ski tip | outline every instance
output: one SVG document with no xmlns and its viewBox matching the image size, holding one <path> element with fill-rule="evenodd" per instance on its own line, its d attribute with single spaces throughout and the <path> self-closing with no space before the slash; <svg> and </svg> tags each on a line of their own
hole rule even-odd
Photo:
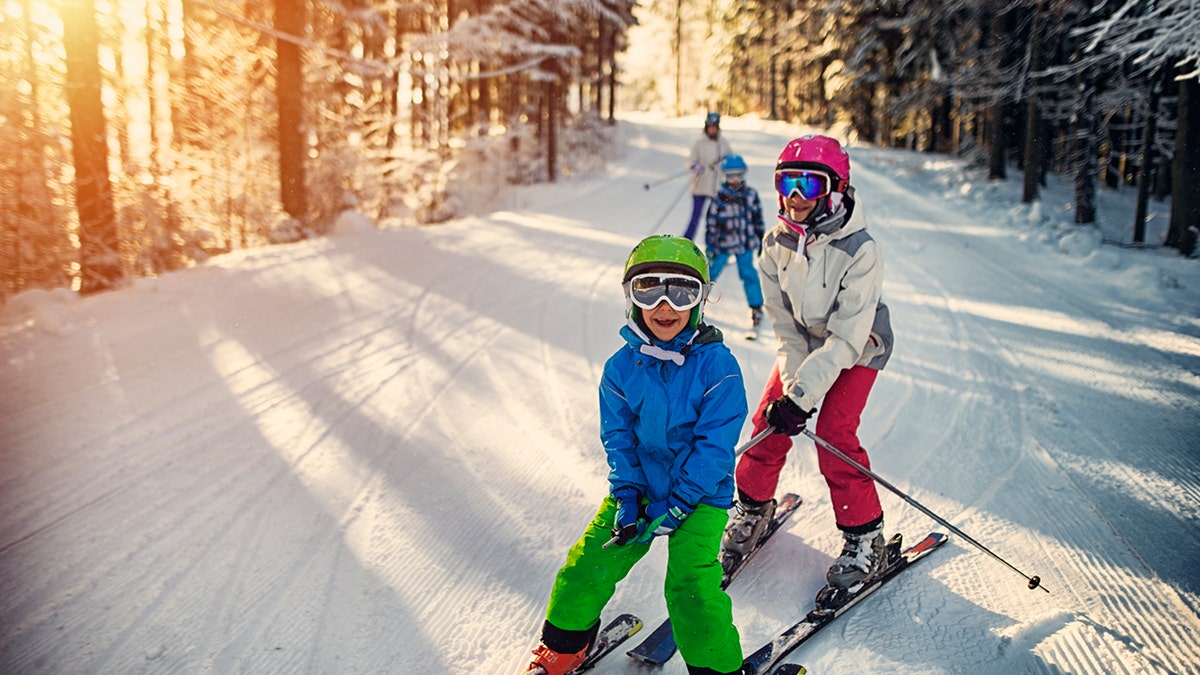
<svg viewBox="0 0 1200 675">
<path fill-rule="evenodd" d="M 803 665 L 787 663 L 781 665 L 771 672 L 771 675 L 805 675 L 807 672 Z"/>
<path fill-rule="evenodd" d="M 798 505 L 802 503 L 802 498 L 799 494 L 795 493 L 787 493 L 780 499 L 779 503 L 780 505 L 789 504 L 793 504 Z"/>
<path fill-rule="evenodd" d="M 912 548 L 907 551 L 910 553 L 916 553 L 927 549 L 939 547 L 948 540 L 949 535 L 943 532 L 933 531 L 928 534 L 925 538 L 917 542 Z"/>
</svg>

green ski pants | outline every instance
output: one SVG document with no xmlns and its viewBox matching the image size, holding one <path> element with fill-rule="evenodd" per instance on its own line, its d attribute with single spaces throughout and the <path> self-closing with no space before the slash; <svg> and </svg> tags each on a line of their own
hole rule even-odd
<svg viewBox="0 0 1200 675">
<path fill-rule="evenodd" d="M 664 594 L 679 651 L 686 664 L 726 672 L 738 671 L 742 663 L 740 637 L 732 619 L 732 602 L 721 587 L 722 571 L 718 560 L 721 538 L 728 516 L 725 510 L 702 504 L 667 538 L 668 556 Z M 546 618 L 553 626 L 565 630 L 587 630 L 597 623 L 603 609 L 615 592 L 616 585 L 650 549 L 650 544 L 631 544 L 602 548 L 610 538 L 616 512 L 616 501 L 609 495 L 602 503 L 598 512 L 576 544 L 569 550 L 565 564 L 558 572 L 549 601 Z"/>
</svg>

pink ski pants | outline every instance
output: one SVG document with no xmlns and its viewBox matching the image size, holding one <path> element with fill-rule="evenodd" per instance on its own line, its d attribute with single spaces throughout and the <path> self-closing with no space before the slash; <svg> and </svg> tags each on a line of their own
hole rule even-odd
<svg viewBox="0 0 1200 675">
<path fill-rule="evenodd" d="M 843 370 L 820 404 L 814 433 L 869 469 L 870 461 L 865 449 L 860 444 L 857 434 L 862 412 L 879 371 L 861 366 Z M 876 488 L 872 480 L 818 445 L 818 464 L 829 488 L 838 527 L 851 528 L 871 522 L 883 515 Z M 793 443 L 792 438 L 783 434 L 771 434 L 742 455 L 736 468 L 737 488 L 755 501 L 769 500 L 774 496 L 780 474 Z M 766 383 L 760 402 L 752 418 L 755 435 L 767 427 L 763 414 L 766 406 L 782 394 L 782 386 L 777 363 Z"/>
</svg>

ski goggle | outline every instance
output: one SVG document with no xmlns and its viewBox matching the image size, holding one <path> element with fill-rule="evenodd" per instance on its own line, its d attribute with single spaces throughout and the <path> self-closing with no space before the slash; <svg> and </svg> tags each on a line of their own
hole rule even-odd
<svg viewBox="0 0 1200 675">
<path fill-rule="evenodd" d="M 726 181 L 743 181 L 745 177 L 745 171 L 735 170 L 733 171 L 725 172 L 724 175 Z"/>
<path fill-rule="evenodd" d="M 670 273 L 647 273 L 634 276 L 626 284 L 626 290 L 633 304 L 643 309 L 652 309 L 657 306 L 664 300 L 676 311 L 688 310 L 698 305 L 704 298 L 704 284 L 698 279 L 686 275 Z"/>
<path fill-rule="evenodd" d="M 828 195 L 832 189 L 832 178 L 826 173 L 821 171 L 802 169 L 785 169 L 775 172 L 775 185 L 778 193 L 785 198 L 789 197 L 794 193 L 798 193 L 804 200 L 813 200 Z"/>
</svg>

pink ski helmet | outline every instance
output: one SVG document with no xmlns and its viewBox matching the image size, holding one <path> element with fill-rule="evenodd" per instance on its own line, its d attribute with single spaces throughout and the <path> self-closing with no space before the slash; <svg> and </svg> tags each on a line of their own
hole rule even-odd
<svg viewBox="0 0 1200 675">
<path fill-rule="evenodd" d="M 787 144 L 780 154 L 776 166 L 776 171 L 783 169 L 816 169 L 831 172 L 836 179 L 831 187 L 833 192 L 845 192 L 849 186 L 850 174 L 850 164 L 849 157 L 838 141 L 827 136 L 810 134 L 794 139 Z"/>
</svg>

